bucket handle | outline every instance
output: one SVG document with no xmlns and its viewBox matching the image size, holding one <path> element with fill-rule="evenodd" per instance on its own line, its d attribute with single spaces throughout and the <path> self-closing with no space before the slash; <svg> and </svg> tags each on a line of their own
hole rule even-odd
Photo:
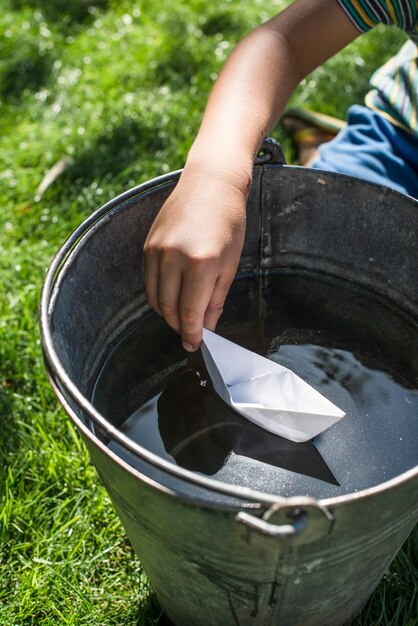
<svg viewBox="0 0 418 626">
<path fill-rule="evenodd" d="M 235 518 L 238 523 L 246 526 L 248 530 L 253 531 L 270 538 L 291 541 L 295 545 L 310 543 L 328 534 L 332 531 L 334 519 L 332 513 L 315 499 L 307 497 L 305 498 L 289 498 L 283 503 L 274 503 L 260 518 L 244 511 L 239 512 Z"/>
<path fill-rule="evenodd" d="M 236 521 L 244 524 L 250 528 L 270 537 L 282 539 L 286 539 L 294 536 L 298 534 L 306 527 L 308 520 L 307 514 L 303 511 L 299 511 L 293 522 L 289 524 L 276 525 L 268 522 L 263 519 L 244 512 L 239 512 L 236 517 Z"/>
</svg>

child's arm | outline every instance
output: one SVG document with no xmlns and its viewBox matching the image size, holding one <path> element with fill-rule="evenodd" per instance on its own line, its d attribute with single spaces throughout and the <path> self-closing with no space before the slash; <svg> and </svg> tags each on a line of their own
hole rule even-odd
<svg viewBox="0 0 418 626">
<path fill-rule="evenodd" d="M 150 231 L 145 246 L 145 286 L 149 303 L 181 335 L 185 349 L 196 349 L 200 344 L 203 326 L 214 329 L 221 313 L 224 301 L 238 265 L 245 233 L 245 211 L 254 160 L 263 139 L 280 116 L 293 90 L 306 75 L 354 39 L 359 33 L 335 0 L 296 0 L 283 12 L 255 30 L 240 42 L 230 56 L 212 90 L 200 129 L 191 149 L 183 172 L 175 189 L 160 211 Z"/>
</svg>

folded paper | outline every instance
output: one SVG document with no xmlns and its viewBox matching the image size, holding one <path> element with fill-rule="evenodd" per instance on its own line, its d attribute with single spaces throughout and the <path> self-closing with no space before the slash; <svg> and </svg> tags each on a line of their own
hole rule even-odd
<svg viewBox="0 0 418 626">
<path fill-rule="evenodd" d="M 346 414 L 290 370 L 275 362 L 254 353 L 204 328 L 201 349 L 207 369 L 215 390 L 223 400 L 239 413 L 257 425 L 275 434 L 296 442 L 308 441 L 341 419 Z"/>
</svg>

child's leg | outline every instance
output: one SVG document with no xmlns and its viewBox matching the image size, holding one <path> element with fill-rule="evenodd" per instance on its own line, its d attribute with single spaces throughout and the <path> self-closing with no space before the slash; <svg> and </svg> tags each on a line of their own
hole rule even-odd
<svg viewBox="0 0 418 626">
<path fill-rule="evenodd" d="M 309 166 L 325 170 L 351 175 L 384 185 L 418 198 L 418 139 L 412 135 L 393 125 L 379 114 L 363 106 L 356 105 L 351 107 L 348 112 L 347 126 L 332 141 L 322 144 L 319 148 L 319 154 Z"/>
</svg>

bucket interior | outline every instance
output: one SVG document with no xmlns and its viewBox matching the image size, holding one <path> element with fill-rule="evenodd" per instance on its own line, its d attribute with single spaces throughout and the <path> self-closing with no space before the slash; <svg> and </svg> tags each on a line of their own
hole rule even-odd
<svg viewBox="0 0 418 626">
<path fill-rule="evenodd" d="M 414 332 L 413 322 L 383 300 L 354 285 L 307 273 L 282 272 L 264 277 L 257 275 L 242 276 L 235 281 L 218 332 L 245 347 L 267 356 L 292 370 L 345 412 L 346 417 L 307 443 L 295 443 L 267 432 L 239 415 L 219 398 L 212 387 L 200 355 L 188 358 L 179 345 L 178 337 L 152 316 L 141 321 L 110 354 L 98 379 L 93 395 L 93 403 L 104 416 L 140 445 L 180 467 L 238 486 L 243 484 L 274 496 L 304 495 L 325 498 L 363 490 L 395 477 L 416 464 L 418 394 L 415 387 L 417 370 L 410 347 Z M 123 458 L 125 450 L 116 442 L 109 442 L 110 448 Z"/>
<path fill-rule="evenodd" d="M 417 203 L 411 199 L 370 184 L 337 175 L 265 165 L 256 169 L 248 210 L 247 236 L 239 271 L 232 286 L 217 331 L 230 340 L 288 367 L 347 413 L 344 418 L 310 442 L 298 444 L 265 432 L 233 411 L 214 393 L 200 354 L 190 356 L 183 350 L 178 336 L 146 304 L 141 281 L 141 251 L 148 229 L 176 179 L 166 180 L 131 193 L 107 207 L 78 238 L 57 274 L 50 304 L 51 337 L 58 356 L 69 378 L 109 424 L 140 446 L 176 467 L 230 486 L 245 487 L 276 497 L 304 495 L 320 498 L 330 498 L 367 489 L 390 480 L 417 465 L 418 408 L 417 289 L 414 278 L 417 265 Z M 79 417 L 111 451 L 144 474 L 151 470 L 141 454 L 136 454 L 99 427 L 77 406 Z M 173 488 L 173 477 L 162 469 L 157 475 L 158 481 Z M 208 492 L 207 499 L 215 498 L 214 492 Z"/>
</svg>

